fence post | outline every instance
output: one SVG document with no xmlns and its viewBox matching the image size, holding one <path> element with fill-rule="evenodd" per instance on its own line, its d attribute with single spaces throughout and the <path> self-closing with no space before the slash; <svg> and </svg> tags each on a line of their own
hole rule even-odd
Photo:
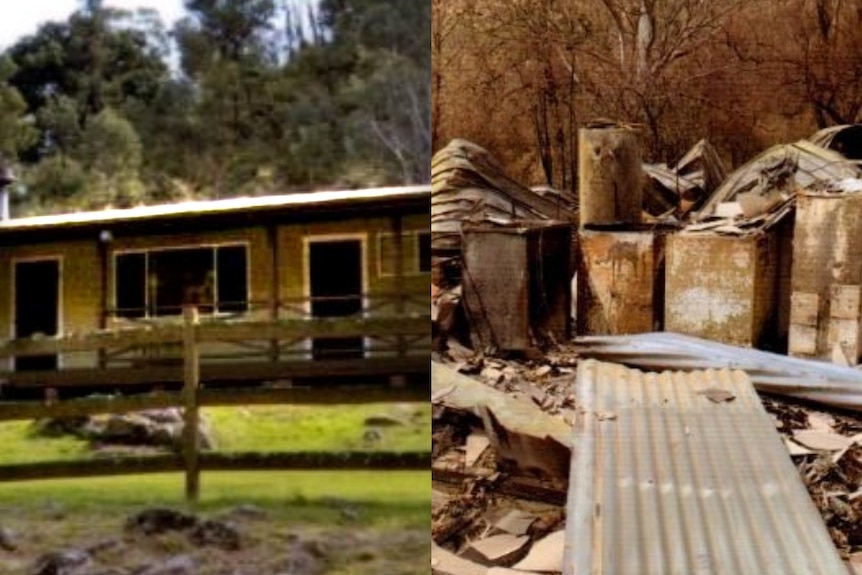
<svg viewBox="0 0 862 575">
<path fill-rule="evenodd" d="M 199 383 L 199 354 L 197 338 L 198 312 L 196 306 L 184 306 L 183 310 L 184 324 L 183 345 L 184 365 L 183 395 L 184 415 L 183 450 L 185 469 L 185 490 L 186 500 L 193 503 L 198 502 L 200 490 L 200 473 L 198 457 L 199 441 L 198 435 L 199 425 L 198 393 Z"/>
</svg>

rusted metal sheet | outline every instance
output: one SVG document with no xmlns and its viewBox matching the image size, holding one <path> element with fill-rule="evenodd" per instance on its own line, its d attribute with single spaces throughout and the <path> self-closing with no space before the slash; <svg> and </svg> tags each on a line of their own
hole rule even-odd
<svg viewBox="0 0 862 575">
<path fill-rule="evenodd" d="M 833 317 L 832 291 L 835 286 L 862 286 L 862 217 L 862 193 L 827 194 L 810 192 L 798 196 L 793 248 L 793 268 L 791 286 L 796 301 L 817 299 L 817 310 L 796 306 L 792 308 L 790 321 L 793 326 L 789 347 L 794 355 L 830 358 L 835 339 L 830 337 L 830 324 Z M 858 348 L 850 359 L 855 363 L 860 360 Z M 800 326 L 816 327 L 816 332 Z"/>
<path fill-rule="evenodd" d="M 622 223 L 636 224 L 641 221 L 643 185 L 642 155 L 638 129 L 628 125 L 608 122 L 589 125 L 579 130 L 578 157 L 580 208 L 580 226 L 597 224 L 602 225 Z"/>
<path fill-rule="evenodd" d="M 518 224 L 502 225 L 465 223 L 463 229 L 463 256 L 462 285 L 466 310 L 474 330 L 476 349 L 491 347 L 503 350 L 523 350 L 549 341 L 561 341 L 570 337 L 571 279 L 570 264 L 571 226 L 567 224 L 544 222 L 523 222 Z"/>
<path fill-rule="evenodd" d="M 664 286 L 663 277 L 665 231 L 615 231 L 581 230 L 578 235 L 579 251 L 577 277 L 577 333 L 582 334 L 621 334 L 647 332 L 660 329 L 662 312 Z"/>
<path fill-rule="evenodd" d="M 756 191 L 765 191 L 776 183 L 769 179 L 773 172 L 783 164 L 787 175 L 792 176 L 793 184 L 785 188 L 792 192 L 798 189 L 807 189 L 825 182 L 861 177 L 862 171 L 856 164 L 837 152 L 818 146 L 806 139 L 792 144 L 773 146 L 733 172 L 727 178 L 715 191 L 697 214 L 697 219 L 704 219 L 715 215 L 720 203 L 737 201 L 739 195 Z"/>
<path fill-rule="evenodd" d="M 574 212 L 576 208 L 568 196 L 537 193 L 519 184 L 507 176 L 503 168 L 486 150 L 471 142 L 456 138 L 434 155 L 431 166 L 431 225 L 433 248 L 437 251 L 457 251 L 460 247 L 460 231 L 462 222 L 488 220 L 502 222 L 511 222 L 521 220 L 552 220 L 574 222 L 576 218 Z"/>
<path fill-rule="evenodd" d="M 647 178 L 644 196 L 644 209 L 655 216 L 674 210 L 678 217 L 685 217 L 690 211 L 698 209 L 699 205 L 726 179 L 726 170 L 717 152 L 707 140 L 702 139 L 690 149 L 674 168 L 663 164 L 644 164 L 643 168 Z"/>
<path fill-rule="evenodd" d="M 778 236 L 767 231 L 741 236 L 732 236 L 709 233 L 683 233 L 667 238 L 667 255 L 664 328 L 672 331 L 736 345 L 758 347 L 767 339 L 778 339 L 776 318 L 778 312 L 777 289 L 779 262 Z M 790 304 L 781 307 L 786 311 Z"/>
<path fill-rule="evenodd" d="M 775 574 L 845 575 L 846 569 L 782 442 L 745 373 L 738 371 L 700 371 L 689 373 L 643 373 L 617 365 L 586 361 L 579 364 L 576 393 L 581 407 L 576 420 L 568 506 L 564 575 L 719 574 Z"/>
<path fill-rule="evenodd" d="M 582 357 L 615 362 L 642 369 L 657 370 L 739 369 L 747 373 L 758 391 L 772 393 L 847 409 L 862 411 L 862 371 L 829 363 L 738 347 L 675 333 L 657 332 L 623 336 L 598 336 L 580 337 L 575 342 L 575 351 Z"/>
<path fill-rule="evenodd" d="M 862 125 L 856 124 L 845 124 L 825 128 L 820 130 L 807 139 L 822 147 L 830 149 L 840 153 L 850 159 L 858 160 L 862 159 Z"/>
</svg>

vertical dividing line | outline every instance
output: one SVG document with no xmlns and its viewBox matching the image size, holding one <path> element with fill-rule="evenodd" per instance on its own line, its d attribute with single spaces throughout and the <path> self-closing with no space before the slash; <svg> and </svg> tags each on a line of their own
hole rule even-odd
<svg viewBox="0 0 862 575">
<path fill-rule="evenodd" d="M 271 322 L 275 322 L 279 319 L 280 303 L 279 295 L 280 283 L 280 254 L 278 238 L 278 232 L 274 223 L 267 226 L 267 234 L 271 258 L 271 275 L 269 300 L 269 314 Z M 269 360 L 276 363 L 280 358 L 280 343 L 278 339 L 271 339 L 269 345 Z M 251 254 L 247 252 L 247 267 L 249 264 L 248 259 Z"/>
<path fill-rule="evenodd" d="M 198 458 L 199 440 L 198 436 L 199 418 L 198 391 L 200 380 L 199 354 L 197 336 L 197 328 L 199 321 L 198 309 L 194 306 L 185 306 L 183 310 L 184 324 L 183 343 L 184 347 L 184 375 L 183 396 L 184 414 L 183 451 L 186 477 L 185 484 L 185 492 L 186 500 L 191 503 L 198 503 L 200 490 L 200 471 Z"/>
<path fill-rule="evenodd" d="M 108 251 L 107 238 L 100 236 L 97 240 L 100 263 L 100 307 L 99 328 L 105 330 L 108 326 L 109 304 L 108 287 L 109 283 L 108 278 Z M 98 368 L 105 369 L 107 365 L 107 357 L 106 348 L 100 346 L 97 351 L 98 357 Z"/>
<path fill-rule="evenodd" d="M 393 216 L 391 222 L 394 241 L 394 264 L 396 291 L 395 311 L 398 318 L 403 317 L 405 312 L 404 285 L 403 231 L 402 215 L 400 213 Z M 397 357 L 400 359 L 406 355 L 406 343 L 403 334 L 397 335 Z"/>
</svg>

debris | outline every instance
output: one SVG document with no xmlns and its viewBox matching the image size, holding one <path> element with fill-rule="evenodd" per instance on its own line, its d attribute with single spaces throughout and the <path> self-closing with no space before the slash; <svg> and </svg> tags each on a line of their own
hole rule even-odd
<svg viewBox="0 0 862 575">
<path fill-rule="evenodd" d="M 566 538 L 564 529 L 553 533 L 534 543 L 531 549 L 525 558 L 513 566 L 514 569 L 523 571 L 534 572 L 561 572 L 563 568 L 564 546 Z"/>
<path fill-rule="evenodd" d="M 70 575 L 83 573 L 85 569 L 89 569 L 92 564 L 92 559 L 89 554 L 84 551 L 76 549 L 70 549 L 46 554 L 38 558 L 32 571 L 33 575 Z"/>
<path fill-rule="evenodd" d="M 432 488 L 432 515 L 440 508 L 448 502 L 449 498 L 447 494 L 440 491 Z"/>
<path fill-rule="evenodd" d="M 736 396 L 731 392 L 725 389 L 711 387 L 698 392 L 698 394 L 704 396 L 711 401 L 715 403 L 721 403 L 734 400 Z"/>
<path fill-rule="evenodd" d="M 487 571 L 487 567 L 462 558 L 432 542 L 431 567 L 432 575 L 486 575 Z"/>
<path fill-rule="evenodd" d="M 524 555 L 526 544 L 530 541 L 528 536 L 520 536 L 504 533 L 483 538 L 472 542 L 467 550 L 462 556 L 468 559 L 474 559 L 500 565 L 510 565 Z"/>
<path fill-rule="evenodd" d="M 432 395 L 438 390 L 454 385 L 455 389 L 439 401 L 450 408 L 468 412 L 482 419 L 487 436 L 500 457 L 523 469 L 538 471 L 563 482 L 568 478 L 568 463 L 571 441 L 569 427 L 559 419 L 546 414 L 529 402 L 516 399 L 462 375 L 439 363 L 432 361 Z"/>
<path fill-rule="evenodd" d="M 838 451 L 848 448 L 853 442 L 851 439 L 837 434 L 814 430 L 801 430 L 794 433 L 794 440 L 805 447 L 817 451 Z"/>
<path fill-rule="evenodd" d="M 485 451 L 490 444 L 490 441 L 484 433 L 474 432 L 468 436 L 466 441 L 465 462 L 465 467 L 472 467 Z"/>
<path fill-rule="evenodd" d="M 794 441 L 785 438 L 784 441 L 790 455 L 793 456 L 799 456 L 810 455 L 814 453 L 814 452 L 806 448 L 801 446 Z"/>
<path fill-rule="evenodd" d="M 491 367 L 486 367 L 481 371 L 480 376 L 487 382 L 493 385 L 499 383 L 503 380 L 504 376 L 501 370 Z"/>
<path fill-rule="evenodd" d="M 527 534 L 530 527 L 537 518 L 535 515 L 519 510 L 513 509 L 493 524 L 494 532 L 502 532 L 509 533 L 513 535 L 523 535 Z"/>
<path fill-rule="evenodd" d="M 534 372 L 533 370 L 532 376 L 536 379 L 540 379 L 550 374 L 554 369 L 549 365 L 544 365 L 537 368 Z"/>
</svg>

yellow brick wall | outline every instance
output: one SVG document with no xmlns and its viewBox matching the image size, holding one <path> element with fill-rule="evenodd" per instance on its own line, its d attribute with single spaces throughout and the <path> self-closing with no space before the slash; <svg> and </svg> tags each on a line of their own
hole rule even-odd
<svg viewBox="0 0 862 575">
<path fill-rule="evenodd" d="M 99 328 L 100 290 L 99 261 L 98 243 L 94 240 L 9 247 L 0 250 L 0 319 L 4 337 L 12 337 L 13 321 L 13 266 L 16 261 L 52 258 L 59 258 L 61 270 L 61 299 L 59 318 L 62 333 L 66 335 L 93 330 Z M 92 360 L 92 354 L 69 354 L 60 360 L 63 367 L 89 364 Z"/>
</svg>

